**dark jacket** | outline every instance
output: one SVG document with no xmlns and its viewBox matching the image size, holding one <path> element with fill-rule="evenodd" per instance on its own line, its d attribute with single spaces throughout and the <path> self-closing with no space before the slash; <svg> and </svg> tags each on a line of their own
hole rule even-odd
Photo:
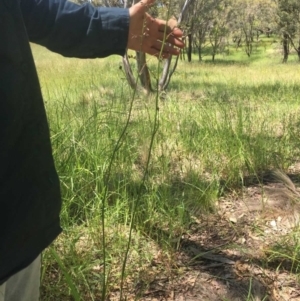
<svg viewBox="0 0 300 301">
<path fill-rule="evenodd" d="M 64 0 L 0 0 L 0 284 L 4 282 L 7 278 L 31 263 L 34 258 L 55 239 L 61 231 L 59 220 L 59 214 L 61 206 L 59 183 L 52 156 L 48 126 L 39 84 L 28 40 L 42 45 L 65 56 L 71 56 L 83 58 L 91 58 L 102 57 L 113 54 L 124 54 L 127 42 L 129 23 L 129 17 L 128 10 L 105 8 L 96 9 L 89 5 L 80 6 Z"/>
</svg>

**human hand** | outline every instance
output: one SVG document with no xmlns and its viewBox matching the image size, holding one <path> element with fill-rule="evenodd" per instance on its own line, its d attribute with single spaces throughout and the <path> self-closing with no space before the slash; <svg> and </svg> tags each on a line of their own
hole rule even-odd
<svg viewBox="0 0 300 301">
<path fill-rule="evenodd" d="M 184 43 L 180 39 L 183 35 L 182 31 L 174 26 L 174 21 L 168 22 L 151 17 L 147 12 L 148 7 L 154 3 L 154 0 L 143 0 L 129 8 L 130 21 L 128 42 L 127 47 L 133 50 L 142 52 L 159 57 L 167 58 L 171 55 L 177 55 L 180 53 L 180 49 L 184 47 Z"/>
</svg>

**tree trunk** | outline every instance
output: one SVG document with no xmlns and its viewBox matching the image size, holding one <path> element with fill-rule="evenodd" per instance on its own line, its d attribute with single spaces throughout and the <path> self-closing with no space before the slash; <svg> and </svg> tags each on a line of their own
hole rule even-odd
<svg viewBox="0 0 300 301">
<path fill-rule="evenodd" d="M 249 58 L 251 57 L 252 51 L 252 42 L 248 40 L 247 42 L 246 40 L 246 53 Z"/>
<path fill-rule="evenodd" d="M 138 73 L 140 81 L 142 86 L 146 91 L 148 93 L 150 93 L 152 90 L 150 73 L 146 62 L 146 54 L 141 52 L 136 52 L 136 57 L 138 68 Z"/>
<path fill-rule="evenodd" d="M 188 44 L 187 51 L 188 62 L 191 62 L 192 60 L 192 34 L 188 34 L 187 36 L 188 40 Z"/>
<path fill-rule="evenodd" d="M 287 63 L 289 55 L 289 38 L 288 34 L 283 34 L 283 53 L 284 51 L 283 63 Z"/>
<path fill-rule="evenodd" d="M 136 89 L 137 87 L 137 83 L 133 75 L 133 74 L 128 58 L 128 56 L 127 51 L 122 59 L 124 70 L 126 77 L 127 81 L 132 89 Z"/>
<path fill-rule="evenodd" d="M 136 59 L 138 67 L 138 75 L 143 88 L 149 93 L 152 91 L 151 83 L 151 79 L 147 64 L 146 63 L 146 53 L 136 52 Z M 126 52 L 126 53 L 122 60 L 125 73 L 127 81 L 132 89 L 136 89 L 137 87 L 137 83 L 133 74 L 128 58 L 127 51 Z M 124 8 L 128 8 L 128 1 L 124 0 Z M 136 4 L 133 0 L 132 5 Z"/>
<path fill-rule="evenodd" d="M 180 53 L 180 60 L 184 60 L 184 62 L 186 58 L 185 57 L 185 49 L 183 48 Z"/>
<path fill-rule="evenodd" d="M 215 53 L 212 53 L 212 62 L 216 61 L 215 60 Z"/>
<path fill-rule="evenodd" d="M 200 44 L 198 48 L 198 55 L 199 61 L 202 61 L 202 45 Z"/>
<path fill-rule="evenodd" d="M 168 76 L 171 63 L 172 57 L 168 57 L 170 58 L 166 59 L 164 65 L 161 77 L 159 81 L 159 91 L 164 91 L 168 81 Z"/>
<path fill-rule="evenodd" d="M 161 91 L 165 91 L 167 88 L 170 82 L 171 78 L 175 71 L 177 67 L 179 57 L 177 56 L 173 67 L 171 71 L 170 70 L 171 63 L 172 57 L 168 58 L 170 59 L 165 60 L 165 62 L 162 75 L 159 81 L 158 89 Z M 185 2 L 178 18 L 177 25 L 178 26 L 179 26 L 182 20 L 187 8 L 191 2 L 191 0 L 185 0 Z"/>
<path fill-rule="evenodd" d="M 238 49 L 241 45 L 242 40 L 240 36 L 237 41 L 237 47 Z"/>
<path fill-rule="evenodd" d="M 165 91 L 167 88 L 170 82 L 171 78 L 175 71 L 176 70 L 179 58 L 178 55 L 175 60 L 175 62 L 171 71 L 170 70 L 171 63 L 172 57 L 166 60 L 163 71 L 163 73 L 159 82 L 159 90 L 161 91 Z"/>
</svg>

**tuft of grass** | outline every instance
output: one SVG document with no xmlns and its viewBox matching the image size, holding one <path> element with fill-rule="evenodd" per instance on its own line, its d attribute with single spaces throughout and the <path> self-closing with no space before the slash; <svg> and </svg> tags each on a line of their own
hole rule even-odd
<svg viewBox="0 0 300 301">
<path fill-rule="evenodd" d="M 278 267 L 282 267 L 287 270 L 298 275 L 300 274 L 300 242 L 299 233 L 300 229 L 297 226 L 292 232 L 287 234 L 282 237 L 269 248 L 266 252 L 268 256 L 267 260 L 270 265 L 278 264 Z"/>
</svg>

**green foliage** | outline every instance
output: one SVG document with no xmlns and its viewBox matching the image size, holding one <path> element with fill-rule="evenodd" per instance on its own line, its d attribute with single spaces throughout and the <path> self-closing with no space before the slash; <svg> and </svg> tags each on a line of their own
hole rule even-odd
<svg viewBox="0 0 300 301">
<path fill-rule="evenodd" d="M 294 273 L 299 274 L 300 272 L 300 248 L 299 233 L 299 229 L 297 226 L 292 232 L 284 236 L 277 242 L 267 251 L 269 263 L 276 263 L 280 266 L 283 266 L 287 270 L 289 270 Z"/>
<path fill-rule="evenodd" d="M 284 33 L 287 33 L 290 37 L 291 39 L 298 38 L 299 38 L 300 30 L 300 5 L 299 1 L 293 0 L 289 0 L 285 1 L 281 0 L 278 0 L 278 15 L 279 19 L 278 22 L 279 30 Z"/>
</svg>

